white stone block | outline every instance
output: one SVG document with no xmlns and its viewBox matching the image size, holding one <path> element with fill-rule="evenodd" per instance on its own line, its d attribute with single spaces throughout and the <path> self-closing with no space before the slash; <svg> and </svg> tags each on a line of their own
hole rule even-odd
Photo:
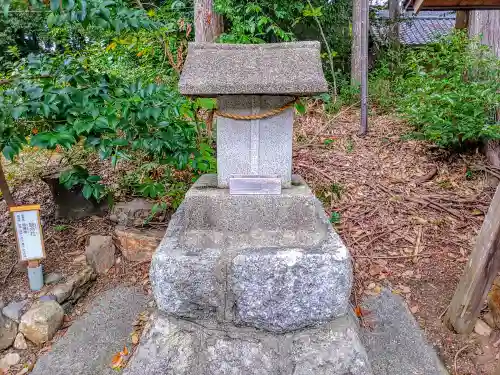
<svg viewBox="0 0 500 375">
<path fill-rule="evenodd" d="M 217 148 L 218 188 L 228 188 L 230 177 L 238 175 L 280 177 L 282 182 L 282 187 L 290 187 L 291 183 L 292 151 L 292 140 L 294 108 L 291 107 L 277 115 L 258 120 L 236 120 L 217 116 Z M 235 96 L 219 96 L 219 110 L 227 113 L 243 115 L 252 115 L 264 113 L 280 107 L 294 98 L 287 96 L 273 96 L 247 95 Z"/>
</svg>

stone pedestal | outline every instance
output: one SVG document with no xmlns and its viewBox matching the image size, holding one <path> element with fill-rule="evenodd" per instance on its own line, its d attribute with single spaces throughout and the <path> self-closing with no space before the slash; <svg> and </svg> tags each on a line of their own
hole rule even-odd
<svg viewBox="0 0 500 375">
<path fill-rule="evenodd" d="M 151 279 L 155 296 L 159 309 L 180 318 L 213 319 L 223 323 L 251 326 L 274 332 L 285 332 L 325 322 L 347 313 L 352 279 L 351 263 L 347 250 L 329 223 L 321 205 L 301 178 L 294 177 L 292 187 L 283 191 L 282 195 L 258 196 L 233 196 L 225 189 L 217 189 L 215 175 L 204 175 L 188 192 L 184 201 L 172 218 L 166 236 L 154 256 L 151 268 Z"/>
</svg>

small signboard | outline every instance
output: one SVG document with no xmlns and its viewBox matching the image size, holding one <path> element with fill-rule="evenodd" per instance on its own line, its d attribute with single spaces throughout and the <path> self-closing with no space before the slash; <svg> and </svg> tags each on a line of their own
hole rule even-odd
<svg viewBox="0 0 500 375">
<path fill-rule="evenodd" d="M 15 233 L 21 261 L 39 260 L 45 258 L 45 252 L 40 217 L 40 205 L 29 205 L 27 206 L 19 206 L 10 208 L 12 215 Z"/>
</svg>

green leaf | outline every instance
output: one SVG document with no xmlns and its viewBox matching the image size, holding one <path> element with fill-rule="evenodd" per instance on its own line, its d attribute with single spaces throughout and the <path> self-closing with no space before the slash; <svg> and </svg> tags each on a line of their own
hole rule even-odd
<svg viewBox="0 0 500 375">
<path fill-rule="evenodd" d="M 88 200 L 92 195 L 93 191 L 93 187 L 91 185 L 87 184 L 85 185 L 84 186 L 82 192 L 83 196 Z"/>
<path fill-rule="evenodd" d="M 157 121 L 160 116 L 162 111 L 161 112 L 161 108 L 155 107 L 150 109 L 150 112 L 153 118 Z"/>
<path fill-rule="evenodd" d="M 24 112 L 25 112 L 29 109 L 25 106 L 20 106 L 13 108 L 12 113 L 12 117 L 16 120 L 18 120 Z"/>
<path fill-rule="evenodd" d="M 106 117 L 100 116 L 95 121 L 95 125 L 99 128 L 103 129 L 107 129 L 109 126 L 108 120 Z"/>
<path fill-rule="evenodd" d="M 197 98 L 196 101 L 196 105 L 200 108 L 206 109 L 207 110 L 211 110 L 216 108 L 217 106 L 217 102 L 215 99 L 209 98 Z"/>
<path fill-rule="evenodd" d="M 50 113 L 50 108 L 47 104 L 43 103 L 42 104 L 42 109 L 43 115 L 47 118 L 49 117 Z"/>
<path fill-rule="evenodd" d="M 49 28 L 52 28 L 57 22 L 58 18 L 56 14 L 52 13 L 47 17 L 47 24 Z"/>
<path fill-rule="evenodd" d="M 305 105 L 301 102 L 297 102 L 295 105 L 295 109 L 301 114 L 305 114 L 306 113 L 306 109 Z"/>
<path fill-rule="evenodd" d="M 95 22 L 99 27 L 107 29 L 109 27 L 109 23 L 104 19 L 100 17 L 97 17 L 95 20 Z"/>
<path fill-rule="evenodd" d="M 97 175 L 92 175 L 87 178 L 87 181 L 92 182 L 97 182 L 101 180 L 101 177 Z"/>
</svg>

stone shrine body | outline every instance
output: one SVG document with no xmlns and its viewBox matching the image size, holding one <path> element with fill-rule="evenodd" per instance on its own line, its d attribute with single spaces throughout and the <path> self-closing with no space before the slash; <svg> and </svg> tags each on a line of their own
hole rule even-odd
<svg viewBox="0 0 500 375">
<path fill-rule="evenodd" d="M 227 375 L 370 375 L 371 371 L 365 352 L 358 338 L 358 328 L 349 308 L 352 279 L 351 262 L 348 251 L 330 224 L 321 204 L 301 178 L 292 174 L 292 135 L 295 97 L 311 95 L 328 91 L 322 68 L 318 41 L 260 45 L 229 45 L 191 42 L 180 82 L 181 93 L 191 96 L 215 97 L 218 101 L 217 132 L 217 175 L 203 175 L 191 188 L 170 223 L 167 232 L 152 261 L 150 276 L 158 310 L 149 329 L 124 374 Z"/>
</svg>

